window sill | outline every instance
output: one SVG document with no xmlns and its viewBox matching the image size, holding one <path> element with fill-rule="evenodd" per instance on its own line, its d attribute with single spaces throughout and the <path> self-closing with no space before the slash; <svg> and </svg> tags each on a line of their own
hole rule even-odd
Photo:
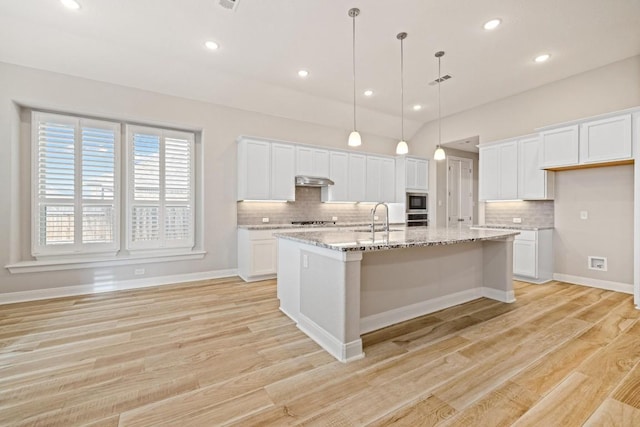
<svg viewBox="0 0 640 427">
<path fill-rule="evenodd" d="M 200 250 L 199 251 L 168 253 L 158 254 L 132 255 L 125 258 L 111 257 L 98 257 L 78 259 L 69 259 L 24 261 L 4 266 L 13 274 L 40 272 L 66 270 L 89 268 L 111 267 L 129 265 L 192 260 L 203 259 L 207 252 Z"/>
</svg>

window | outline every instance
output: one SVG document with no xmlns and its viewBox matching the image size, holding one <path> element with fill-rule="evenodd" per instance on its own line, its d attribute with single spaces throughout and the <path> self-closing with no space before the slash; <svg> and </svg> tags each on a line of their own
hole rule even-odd
<svg viewBox="0 0 640 427">
<path fill-rule="evenodd" d="M 131 253 L 144 252 L 162 255 L 192 250 L 195 240 L 195 145 L 195 137 L 193 133 L 32 111 L 32 254 L 37 258 L 91 256 L 107 255 L 114 256 L 121 250 L 120 235 L 126 240 L 126 249 Z M 126 128 L 123 151 L 127 155 L 120 157 L 122 128 Z M 127 256 L 126 251 L 119 256 Z"/>
<path fill-rule="evenodd" d="M 44 256 L 66 254 L 110 252 L 115 253 L 119 247 L 119 168 L 120 124 L 111 122 L 36 112 L 32 112 L 33 146 L 32 190 L 33 198 L 32 252 L 34 256 Z"/>
<path fill-rule="evenodd" d="M 127 126 L 128 155 L 128 197 L 127 204 L 128 226 L 127 241 L 128 249 L 192 248 L 194 244 L 194 187 L 193 183 L 194 135 L 190 133 L 135 126 Z"/>
</svg>

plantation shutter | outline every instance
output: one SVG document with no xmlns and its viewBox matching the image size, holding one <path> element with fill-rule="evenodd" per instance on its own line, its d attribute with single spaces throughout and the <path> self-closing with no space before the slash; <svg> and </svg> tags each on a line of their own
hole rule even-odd
<svg viewBox="0 0 640 427">
<path fill-rule="evenodd" d="M 32 117 L 33 143 L 32 147 L 33 169 L 33 235 L 32 254 L 36 256 L 82 253 L 113 252 L 119 249 L 119 206 L 118 202 L 119 168 L 118 162 L 119 150 L 120 124 L 33 111 Z"/>
<path fill-rule="evenodd" d="M 129 221 L 128 246 L 129 250 L 146 249 L 179 248 L 192 248 L 194 244 L 194 188 L 193 184 L 194 168 L 194 135 L 191 133 L 136 126 L 128 126 L 128 149 L 129 157 L 128 168 L 129 198 L 128 215 Z"/>
</svg>

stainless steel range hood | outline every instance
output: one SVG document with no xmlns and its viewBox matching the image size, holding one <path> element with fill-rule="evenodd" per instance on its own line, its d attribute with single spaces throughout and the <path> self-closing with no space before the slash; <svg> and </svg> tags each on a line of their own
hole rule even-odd
<svg viewBox="0 0 640 427">
<path fill-rule="evenodd" d="M 298 186 L 319 187 L 323 187 L 331 185 L 334 185 L 334 182 L 328 178 L 323 177 L 301 176 L 295 176 L 295 185 Z"/>
</svg>

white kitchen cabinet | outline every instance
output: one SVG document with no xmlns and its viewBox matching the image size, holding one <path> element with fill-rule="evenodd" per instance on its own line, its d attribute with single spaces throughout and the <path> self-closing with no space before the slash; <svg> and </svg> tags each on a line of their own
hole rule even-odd
<svg viewBox="0 0 640 427">
<path fill-rule="evenodd" d="M 550 200 L 554 198 L 554 172 L 543 170 L 539 168 L 540 158 L 540 140 L 538 136 L 523 138 L 518 140 L 518 199 L 529 200 Z"/>
<path fill-rule="evenodd" d="M 521 230 L 519 235 L 515 236 L 514 240 L 513 257 L 513 273 L 516 279 L 537 283 L 543 283 L 551 280 L 553 273 L 553 253 L 552 238 L 553 230 L 549 229 L 543 230 Z"/>
<path fill-rule="evenodd" d="M 238 275 L 247 282 L 275 278 L 277 269 L 277 242 L 273 235 L 274 230 L 258 230 L 238 229 Z"/>
<path fill-rule="evenodd" d="M 632 157 L 632 140 L 631 113 L 618 116 L 610 117 L 604 119 L 589 121 L 581 124 L 579 137 L 580 143 L 580 163 L 595 163 L 631 159 Z"/>
<path fill-rule="evenodd" d="M 334 183 L 334 185 L 321 188 L 321 200 L 324 202 L 345 202 L 349 201 L 348 197 L 349 183 L 349 156 L 347 152 L 337 151 L 329 151 L 329 177 Z"/>
<path fill-rule="evenodd" d="M 367 156 L 366 161 L 366 174 L 365 197 L 363 201 L 372 202 L 395 202 L 395 164 L 394 159 L 375 156 Z"/>
<path fill-rule="evenodd" d="M 362 154 L 350 153 L 348 155 L 348 201 L 358 202 L 366 200 L 366 155 Z"/>
<path fill-rule="evenodd" d="M 518 142 L 514 140 L 479 148 L 479 182 L 480 186 L 479 195 L 479 200 L 512 200 L 518 198 Z"/>
<path fill-rule="evenodd" d="M 544 168 L 565 167 L 579 164 L 579 130 L 578 125 L 573 125 L 544 131 L 540 133 L 541 152 L 540 167 Z"/>
<path fill-rule="evenodd" d="M 329 177 L 329 150 L 306 146 L 296 146 L 296 175 L 319 177 Z"/>
<path fill-rule="evenodd" d="M 395 201 L 398 203 L 406 203 L 406 192 L 428 193 L 428 171 L 429 167 L 428 160 L 423 158 L 401 156 L 396 158 L 395 163 Z"/>
<path fill-rule="evenodd" d="M 276 143 L 259 139 L 243 138 L 238 141 L 238 200 L 295 200 L 295 146 L 290 144 Z"/>
</svg>

